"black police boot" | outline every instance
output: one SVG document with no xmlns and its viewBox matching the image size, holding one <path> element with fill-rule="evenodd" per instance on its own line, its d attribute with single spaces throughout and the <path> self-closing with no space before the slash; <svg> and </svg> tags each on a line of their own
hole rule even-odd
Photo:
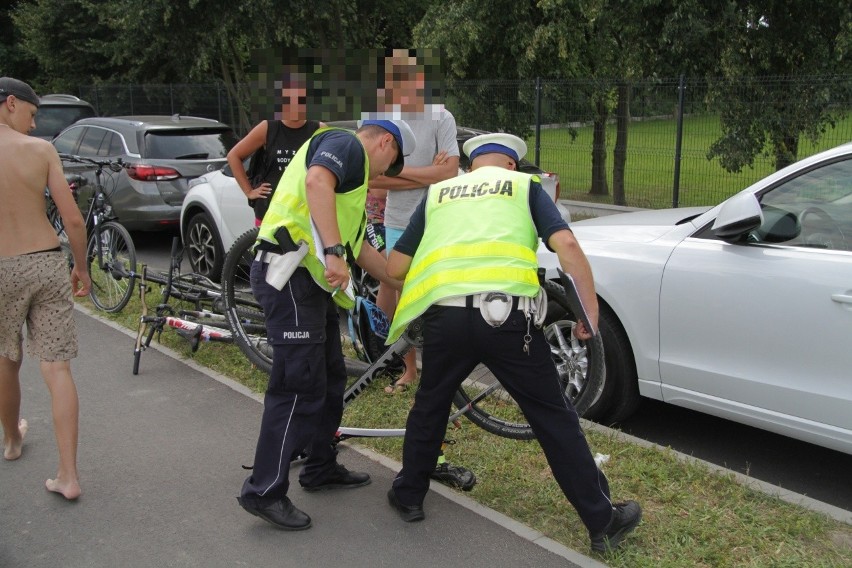
<svg viewBox="0 0 852 568">
<path fill-rule="evenodd" d="M 335 464 L 330 474 L 320 483 L 313 485 L 301 485 L 305 491 L 313 492 L 334 489 L 339 489 L 354 488 L 368 485 L 371 481 L 369 474 L 361 472 L 350 472 L 347 468 L 340 464 Z"/>
<path fill-rule="evenodd" d="M 609 525 L 603 532 L 596 535 L 591 535 L 591 549 L 598 552 L 607 552 L 617 549 L 626 536 L 635 529 L 641 519 L 642 513 L 640 505 L 634 501 L 613 504 L 613 515 Z"/>
<path fill-rule="evenodd" d="M 289 498 L 285 496 L 278 501 L 266 502 L 248 497 L 237 497 L 238 502 L 242 508 L 251 514 L 260 518 L 281 529 L 294 531 L 308 529 L 312 523 L 311 518 L 293 505 Z"/>
<path fill-rule="evenodd" d="M 476 478 L 472 471 L 460 466 L 453 465 L 448 462 L 444 462 L 437 465 L 430 475 L 431 478 L 451 487 L 462 489 L 464 491 L 469 491 L 476 485 Z"/>
</svg>

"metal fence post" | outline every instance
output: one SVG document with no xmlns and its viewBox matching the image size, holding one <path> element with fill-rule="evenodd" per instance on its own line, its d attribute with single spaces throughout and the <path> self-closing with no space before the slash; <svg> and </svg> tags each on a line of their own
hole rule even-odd
<svg viewBox="0 0 852 568">
<path fill-rule="evenodd" d="M 221 101 L 220 84 L 218 81 L 214 84 L 216 85 L 216 90 L 217 108 L 218 118 L 219 122 L 223 122 L 222 117 L 222 108 Z"/>
<path fill-rule="evenodd" d="M 677 208 L 679 201 L 680 170 L 682 149 L 684 102 L 685 78 L 683 74 L 680 77 L 678 89 L 678 99 L 677 116 L 676 141 L 674 161 L 674 177 L 673 184 L 672 207 Z"/>
<path fill-rule="evenodd" d="M 541 78 L 536 76 L 535 85 L 535 113 L 536 117 L 535 128 L 535 163 L 538 167 L 540 163 L 541 130 L 541 90 L 542 92 L 541 83 Z"/>
<path fill-rule="evenodd" d="M 170 106 L 170 110 L 171 110 L 170 114 L 173 115 L 175 114 L 174 102 L 173 91 L 173 83 L 169 83 L 169 88 Z"/>
<path fill-rule="evenodd" d="M 130 114 L 132 115 L 136 113 L 134 113 L 133 94 L 133 90 L 132 83 L 130 83 L 128 87 L 129 88 L 129 92 Z"/>
</svg>

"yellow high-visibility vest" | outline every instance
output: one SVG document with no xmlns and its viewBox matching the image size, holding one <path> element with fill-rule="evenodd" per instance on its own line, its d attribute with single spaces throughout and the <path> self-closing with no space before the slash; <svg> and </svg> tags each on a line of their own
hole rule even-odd
<svg viewBox="0 0 852 568">
<path fill-rule="evenodd" d="M 290 162 L 277 186 L 259 230 L 258 239 L 278 245 L 275 234 L 280 227 L 287 227 L 294 242 L 305 241 L 309 246 L 308 252 L 301 264 L 307 268 L 315 282 L 330 293 L 333 289 L 325 279 L 323 265 L 318 257 L 323 251 L 317 251 L 310 225 L 310 214 L 306 197 L 305 179 L 307 175 L 306 158 L 309 146 L 314 137 L 331 130 L 337 130 L 355 136 L 355 134 L 343 129 L 321 128 L 300 148 Z M 369 177 L 369 158 L 364 150 L 364 182 L 354 190 L 343 193 L 335 193 L 336 212 L 338 225 L 344 246 L 348 245 L 355 257 L 359 255 L 365 232 L 367 184 Z M 334 301 L 345 309 L 351 309 L 355 305 L 344 293 L 334 294 Z M 323 243 L 328 246 L 336 243 Z"/>
<path fill-rule="evenodd" d="M 464 175 L 430 186 L 426 199 L 424 234 L 412 261 L 389 333 L 388 344 L 396 340 L 408 324 L 436 302 L 443 299 L 492 291 L 504 292 L 511 295 L 534 297 L 539 291 L 537 253 L 538 237 L 529 207 L 530 180 L 539 181 L 537 177 L 496 167 L 486 166 Z"/>
</svg>

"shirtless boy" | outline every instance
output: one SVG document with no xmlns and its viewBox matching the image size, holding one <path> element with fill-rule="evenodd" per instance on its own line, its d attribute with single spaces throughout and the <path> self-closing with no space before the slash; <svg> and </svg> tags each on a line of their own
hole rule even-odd
<svg viewBox="0 0 852 568">
<path fill-rule="evenodd" d="M 78 399 L 69 361 L 77 355 L 77 338 L 73 315 L 72 291 L 75 296 L 87 296 L 91 285 L 85 261 L 86 231 L 83 219 L 66 182 L 58 154 L 49 142 L 27 135 L 35 126 L 35 115 L 40 101 L 32 88 L 24 82 L 3 76 L 0 80 L 0 311 L 4 316 L 0 321 L 0 421 L 3 431 L 3 450 L 6 461 L 20 458 L 28 423 L 20 417 L 21 390 L 19 376 L 23 353 L 23 327 L 26 322 L 28 354 L 40 360 L 40 369 L 51 396 L 54 428 L 59 454 L 59 467 L 55 478 L 45 480 L 46 489 L 75 500 L 81 494 L 76 463 L 78 436 Z M 61 216 L 70 242 L 75 264 L 69 278 L 67 263 L 59 247 L 59 240 L 45 213 L 44 187 L 49 190 Z"/>
</svg>

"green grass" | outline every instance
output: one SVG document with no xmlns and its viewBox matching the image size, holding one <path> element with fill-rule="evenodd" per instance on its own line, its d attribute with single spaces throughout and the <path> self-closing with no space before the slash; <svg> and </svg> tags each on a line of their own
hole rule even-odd
<svg viewBox="0 0 852 568">
<path fill-rule="evenodd" d="M 730 173 L 723 169 L 716 158 L 710 162 L 706 157 L 709 146 L 722 134 L 718 119 L 715 115 L 695 115 L 684 118 L 679 195 L 679 206 L 702 205 L 713 205 L 773 172 L 774 164 L 771 158 L 758 155 L 753 167 L 747 167 L 738 173 Z M 658 208 L 672 206 L 676 125 L 674 118 L 631 122 L 628 131 L 628 150 L 625 187 L 627 206 Z M 607 173 L 610 196 L 598 197 L 589 195 L 591 174 L 592 126 L 576 128 L 576 138 L 572 140 L 567 128 L 546 128 L 541 130 L 541 147 L 540 164 L 542 168 L 560 174 L 561 199 L 611 203 L 613 151 L 616 134 L 614 123 L 607 126 Z M 804 138 L 800 141 L 799 157 L 802 158 L 852 140 L 852 116 L 847 116 L 826 132 L 816 144 Z M 528 158 L 532 158 L 535 139 L 527 139 L 530 150 Z"/>
<path fill-rule="evenodd" d="M 622 551 L 598 558 L 613 567 L 852 567 L 852 527 L 745 487 L 729 476 L 713 472 L 699 464 L 680 461 L 672 451 L 646 448 L 621 440 L 617 434 L 588 428 L 586 433 L 592 452 L 611 455 L 604 469 L 610 481 L 613 499 L 637 499 L 644 508 L 644 519 Z M 509 440 L 493 436 L 463 419 L 459 428 L 449 430 L 448 437 L 454 442 L 446 451 L 449 461 L 472 468 L 480 481 L 472 492 L 465 494 L 486 506 L 507 515 L 582 553 L 591 555 L 586 531 L 553 479 L 538 443 Z M 162 335 L 162 343 L 198 363 L 237 380 L 257 392 L 265 390 L 266 375 L 252 368 L 234 345 L 206 343 L 193 355 L 186 341 L 168 328 Z M 343 423 L 349 426 L 378 427 L 401 427 L 413 401 L 414 389 L 391 397 L 383 392 L 384 381 L 376 381 L 355 403 L 346 408 Z M 402 439 L 359 439 L 357 443 L 400 461 Z M 101 314 L 135 331 L 141 306 L 136 297 L 120 314 Z M 156 287 L 148 297 L 149 306 L 156 305 Z M 145 358 L 143 353 L 141 365 L 144 371 Z M 128 348 L 128 373 L 131 360 Z"/>
</svg>

